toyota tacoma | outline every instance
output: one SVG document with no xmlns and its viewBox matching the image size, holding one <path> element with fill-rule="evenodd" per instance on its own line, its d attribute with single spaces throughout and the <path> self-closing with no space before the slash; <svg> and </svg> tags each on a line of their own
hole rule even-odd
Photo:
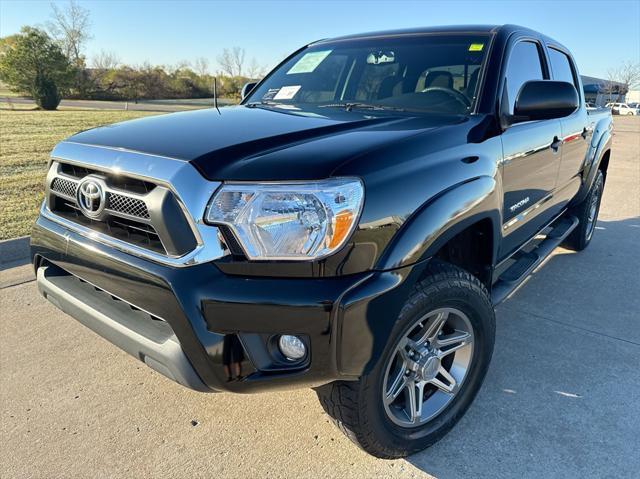
<svg viewBox="0 0 640 479">
<path fill-rule="evenodd" d="M 442 27 L 370 33 L 316 41 L 293 53 L 258 83 L 245 84 L 240 105 L 151 117 L 83 131 L 58 144 L 52 152 L 46 182 L 46 196 L 30 240 L 39 290 L 54 305 L 163 375 L 196 391 L 248 393 L 294 387 L 314 387 L 326 412 L 351 439 L 370 454 L 385 458 L 402 457 L 434 444 L 461 418 L 478 392 L 492 357 L 495 332 L 494 311 L 559 244 L 579 252 L 592 241 L 610 159 L 612 123 L 609 111 L 587 111 L 579 73 L 570 52 L 557 41 L 521 26 Z"/>
</svg>

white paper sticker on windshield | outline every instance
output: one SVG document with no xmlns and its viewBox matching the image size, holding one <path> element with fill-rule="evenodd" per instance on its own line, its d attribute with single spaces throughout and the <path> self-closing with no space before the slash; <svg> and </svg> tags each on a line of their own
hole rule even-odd
<svg viewBox="0 0 640 479">
<path fill-rule="evenodd" d="M 327 50 L 325 51 L 309 52 L 302 56 L 289 70 L 286 74 L 308 73 L 313 72 L 318 66 L 333 50 Z"/>
<path fill-rule="evenodd" d="M 293 86 L 287 86 L 281 87 L 277 94 L 272 98 L 275 100 L 285 100 L 292 99 L 301 87 L 301 85 L 297 85 Z"/>
</svg>

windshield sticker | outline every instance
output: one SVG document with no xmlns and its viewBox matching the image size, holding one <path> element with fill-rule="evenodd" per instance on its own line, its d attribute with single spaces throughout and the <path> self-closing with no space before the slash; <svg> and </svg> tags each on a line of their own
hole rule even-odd
<svg viewBox="0 0 640 479">
<path fill-rule="evenodd" d="M 323 51 L 311 52 L 307 53 L 301 58 L 287 71 L 287 75 L 289 74 L 308 73 L 313 72 L 318 66 L 333 50 L 327 50 Z"/>
<path fill-rule="evenodd" d="M 293 98 L 301 87 L 301 85 L 297 85 L 293 86 L 285 86 L 281 87 L 277 94 L 272 98 L 275 100 L 288 100 Z"/>
<path fill-rule="evenodd" d="M 480 43 L 473 43 L 469 46 L 468 51 L 471 52 L 479 52 L 483 50 L 484 44 Z"/>
<path fill-rule="evenodd" d="M 263 96 L 262 99 L 263 101 L 267 101 L 272 100 L 279 90 L 279 88 L 271 88 L 273 89 L 269 89 Z"/>
</svg>

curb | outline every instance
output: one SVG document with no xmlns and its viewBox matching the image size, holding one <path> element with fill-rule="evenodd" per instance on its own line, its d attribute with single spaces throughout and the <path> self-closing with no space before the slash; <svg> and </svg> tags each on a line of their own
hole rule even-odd
<svg viewBox="0 0 640 479">
<path fill-rule="evenodd" d="M 14 263 L 28 260 L 30 256 L 30 236 L 24 236 L 22 237 L 0 241 L 0 265 L 4 265 L 10 263 Z"/>
</svg>

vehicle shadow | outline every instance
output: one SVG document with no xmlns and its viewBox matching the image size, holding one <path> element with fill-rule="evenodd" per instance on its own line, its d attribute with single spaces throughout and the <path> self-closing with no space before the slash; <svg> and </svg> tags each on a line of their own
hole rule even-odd
<svg viewBox="0 0 640 479">
<path fill-rule="evenodd" d="M 444 439 L 430 448 L 407 459 L 411 464 L 440 479 L 467 477 L 636 477 L 640 466 L 638 451 L 640 424 L 640 262 L 640 217 L 617 221 L 599 221 L 593 241 L 585 251 L 576 254 L 561 248 L 542 265 L 517 292 L 497 309 L 497 337 L 492 364 L 480 393 L 465 416 Z"/>
</svg>

